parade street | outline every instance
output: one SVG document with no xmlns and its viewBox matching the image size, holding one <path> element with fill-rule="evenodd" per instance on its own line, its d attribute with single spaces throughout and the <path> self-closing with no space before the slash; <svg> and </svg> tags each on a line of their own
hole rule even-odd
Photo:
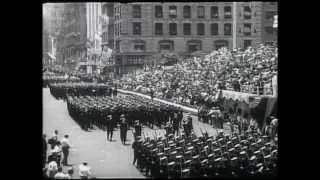
<svg viewBox="0 0 320 180">
<path fill-rule="evenodd" d="M 133 151 L 131 145 L 133 141 L 133 135 L 131 130 L 128 131 L 127 145 L 122 145 L 120 141 L 120 133 L 119 129 L 115 129 L 113 137 L 113 142 L 107 141 L 105 132 L 97 128 L 94 130 L 87 132 L 82 130 L 76 122 L 69 116 L 66 103 L 62 100 L 56 100 L 50 93 L 48 88 L 43 88 L 43 133 L 47 134 L 48 138 L 52 136 L 54 130 L 58 130 L 60 140 L 64 134 L 69 134 L 70 138 L 71 148 L 69 158 L 69 163 L 73 166 L 75 171 L 74 178 L 78 178 L 78 166 L 84 161 L 88 162 L 89 166 L 91 166 L 95 177 L 104 178 L 102 177 L 111 178 L 115 177 L 120 178 L 140 178 L 145 177 L 132 165 L 133 157 Z M 193 120 L 194 130 L 197 136 L 201 135 L 200 127 L 203 131 L 207 130 L 210 135 L 216 135 L 216 130 L 207 124 L 199 122 L 195 116 L 192 116 Z M 158 135 L 159 134 L 164 135 L 165 131 L 164 129 L 144 127 L 143 130 L 147 136 L 153 137 L 156 129 Z"/>
</svg>

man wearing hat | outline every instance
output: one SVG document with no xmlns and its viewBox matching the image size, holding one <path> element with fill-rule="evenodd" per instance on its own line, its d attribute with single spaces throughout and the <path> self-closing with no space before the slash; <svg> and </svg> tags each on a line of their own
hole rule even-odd
<svg viewBox="0 0 320 180">
<path fill-rule="evenodd" d="M 141 120 L 136 120 L 135 122 L 134 129 L 135 127 L 135 131 L 134 136 L 141 136 L 142 127 L 140 121 Z"/>
<path fill-rule="evenodd" d="M 114 126 L 115 124 L 113 118 L 112 120 L 112 115 L 108 115 L 106 119 L 107 131 L 107 140 L 112 141 L 113 133 Z"/>
<path fill-rule="evenodd" d="M 122 144 L 125 144 L 126 140 L 127 132 L 128 128 L 128 124 L 124 115 L 123 113 L 120 117 L 120 122 L 121 120 L 120 125 L 120 137 Z"/>
<path fill-rule="evenodd" d="M 132 147 L 134 151 L 134 156 L 133 165 L 135 165 L 136 160 L 137 162 L 138 169 L 140 166 L 140 160 L 141 148 L 141 144 L 143 141 L 140 136 L 136 136 L 134 139 L 134 141 L 132 145 Z"/>
<path fill-rule="evenodd" d="M 188 118 L 187 125 L 188 129 L 187 127 L 189 133 L 190 135 L 193 129 L 192 118 L 190 115 Z"/>
<path fill-rule="evenodd" d="M 167 135 L 171 134 L 172 130 L 172 123 L 169 121 L 168 121 L 165 127 L 166 132 L 166 136 L 169 136 Z"/>
</svg>

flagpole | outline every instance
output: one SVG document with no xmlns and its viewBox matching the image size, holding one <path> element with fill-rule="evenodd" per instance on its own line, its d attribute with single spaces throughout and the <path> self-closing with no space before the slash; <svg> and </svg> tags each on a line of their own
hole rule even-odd
<svg viewBox="0 0 320 180">
<path fill-rule="evenodd" d="M 233 2 L 233 48 L 234 50 L 237 46 L 236 42 L 237 30 L 237 13 L 236 15 L 237 9 L 237 2 Z"/>
</svg>

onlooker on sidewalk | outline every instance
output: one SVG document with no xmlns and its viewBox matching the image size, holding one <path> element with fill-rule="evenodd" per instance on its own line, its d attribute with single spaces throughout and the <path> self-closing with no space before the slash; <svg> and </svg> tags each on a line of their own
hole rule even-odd
<svg viewBox="0 0 320 180">
<path fill-rule="evenodd" d="M 43 143 L 43 166 L 44 168 L 47 161 L 47 145 L 46 136 L 44 133 L 43 137 L 43 141 L 42 139 Z"/>
<path fill-rule="evenodd" d="M 83 162 L 79 167 L 79 173 L 80 179 L 88 179 L 91 175 L 92 177 L 91 169 L 92 168 L 88 166 L 86 162 Z"/>
<path fill-rule="evenodd" d="M 61 143 L 59 142 L 55 145 L 54 149 L 51 150 L 51 155 L 49 157 L 49 161 L 56 161 L 57 165 L 60 166 L 61 156 Z"/>
<path fill-rule="evenodd" d="M 48 142 L 51 146 L 51 149 L 53 149 L 57 143 L 58 141 L 59 143 L 58 136 L 58 130 L 55 130 L 51 139 L 48 140 Z"/>
<path fill-rule="evenodd" d="M 58 168 L 58 166 L 56 162 L 57 161 L 52 161 L 48 164 L 48 168 L 47 172 L 48 174 L 46 175 L 50 178 L 53 178 L 57 172 Z"/>
<path fill-rule="evenodd" d="M 63 171 L 61 170 L 63 170 L 61 166 L 60 168 L 59 166 L 58 171 L 55 175 L 54 178 L 57 179 L 66 179 L 66 177 L 67 177 L 65 173 L 63 173 Z"/>
<path fill-rule="evenodd" d="M 63 165 L 67 166 L 68 164 L 68 158 L 70 145 L 68 137 L 69 137 L 69 135 L 65 135 L 61 142 L 62 146 L 62 150 L 63 156 L 62 165 Z"/>
<path fill-rule="evenodd" d="M 67 175 L 67 179 L 72 179 L 72 178 L 74 171 L 72 166 L 69 170 L 68 168 Z"/>
</svg>

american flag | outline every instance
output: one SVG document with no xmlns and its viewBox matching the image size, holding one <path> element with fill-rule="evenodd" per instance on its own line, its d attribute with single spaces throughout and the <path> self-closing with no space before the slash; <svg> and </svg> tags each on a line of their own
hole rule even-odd
<svg viewBox="0 0 320 180">
<path fill-rule="evenodd" d="M 262 98 L 259 96 L 253 96 L 249 97 L 249 106 L 250 108 L 254 108 L 258 105 L 259 105 L 260 102 Z"/>
</svg>

